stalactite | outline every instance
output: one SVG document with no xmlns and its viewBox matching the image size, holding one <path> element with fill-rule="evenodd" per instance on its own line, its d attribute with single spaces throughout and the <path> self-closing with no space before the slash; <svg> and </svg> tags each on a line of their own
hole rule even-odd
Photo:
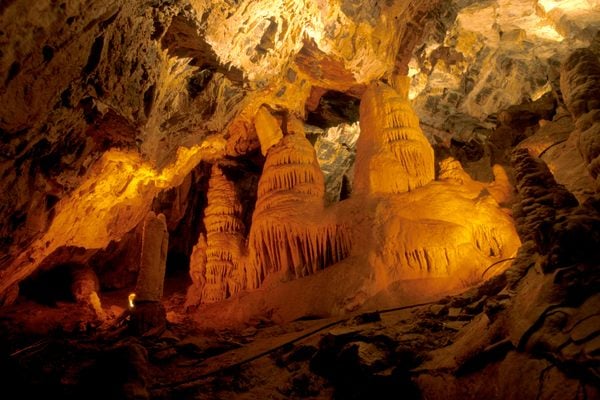
<svg viewBox="0 0 600 400">
<path fill-rule="evenodd" d="M 348 230 L 324 212 L 324 178 L 317 161 L 315 151 L 302 133 L 294 133 L 286 136 L 269 150 L 258 188 L 258 197 L 249 242 L 252 268 L 248 276 L 248 286 L 254 288 L 259 287 L 263 280 L 271 273 L 282 272 L 293 278 L 299 278 L 316 272 L 345 258 L 350 252 L 351 242 Z"/>
<path fill-rule="evenodd" d="M 377 83 L 370 86 L 364 94 L 360 105 L 360 116 L 361 134 L 357 143 L 357 154 L 354 185 L 356 193 L 368 194 L 373 193 L 397 193 L 409 191 L 425 185 L 434 179 L 434 160 L 433 149 L 421 131 L 418 118 L 412 109 L 408 99 L 399 93 L 408 93 L 400 86 L 398 91 L 382 83 Z M 399 80 L 399 85 L 409 85 L 408 80 Z M 386 173 L 382 174 L 383 169 Z"/>
</svg>

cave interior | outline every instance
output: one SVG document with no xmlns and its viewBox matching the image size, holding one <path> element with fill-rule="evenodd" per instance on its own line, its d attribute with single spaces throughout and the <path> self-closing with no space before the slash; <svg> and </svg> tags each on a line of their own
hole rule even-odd
<svg viewBox="0 0 600 400">
<path fill-rule="evenodd" d="M 0 3 L 0 349 L 5 398 L 118 399 L 600 399 L 600 1 L 596 0 L 169 0 L 43 0 L 8 0 Z"/>
</svg>

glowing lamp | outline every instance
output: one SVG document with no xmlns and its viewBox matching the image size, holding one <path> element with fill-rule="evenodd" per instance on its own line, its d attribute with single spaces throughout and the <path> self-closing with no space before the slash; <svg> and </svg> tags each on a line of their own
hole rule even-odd
<svg viewBox="0 0 600 400">
<path fill-rule="evenodd" d="M 130 310 L 131 309 L 133 309 L 135 305 L 134 306 L 134 302 L 136 295 L 135 293 L 130 293 L 128 297 L 128 302 Z"/>
</svg>

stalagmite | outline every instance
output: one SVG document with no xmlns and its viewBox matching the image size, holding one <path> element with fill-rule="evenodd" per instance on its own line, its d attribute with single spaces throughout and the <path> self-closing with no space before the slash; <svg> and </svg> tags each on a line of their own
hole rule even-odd
<svg viewBox="0 0 600 400">
<path fill-rule="evenodd" d="M 72 278 L 71 285 L 71 289 L 74 299 L 78 302 L 88 302 L 91 294 L 99 291 L 99 282 L 96 274 L 90 266 L 76 266 L 70 270 Z"/>
<path fill-rule="evenodd" d="M 304 135 L 302 127 L 296 119 L 290 119 L 287 128 L 288 134 L 269 150 L 258 188 L 258 196 L 249 240 L 252 268 L 248 275 L 248 287 L 257 288 L 267 276 L 273 273 L 282 272 L 287 278 L 299 278 L 316 272 L 339 261 L 348 255 L 350 248 L 350 237 L 346 227 L 324 212 L 324 178 L 317 161 L 315 151 Z"/>
<path fill-rule="evenodd" d="M 75 300 L 79 303 L 91 306 L 99 320 L 103 320 L 107 317 L 101 305 L 101 301 L 98 295 L 100 288 L 99 280 L 94 270 L 88 266 L 77 266 L 70 269 L 72 279 L 71 286 L 71 291 Z"/>
<path fill-rule="evenodd" d="M 187 306 L 223 300 L 237 293 L 245 287 L 242 259 L 245 227 L 241 219 L 242 207 L 239 201 L 234 184 L 228 180 L 219 166 L 213 165 L 207 194 L 208 204 L 205 210 L 204 221 L 206 229 L 206 238 L 201 235 L 194 249 L 190 266 L 193 284 L 188 291 Z"/>
<path fill-rule="evenodd" d="M 197 243 L 193 248 L 190 260 L 190 272 L 189 272 L 192 283 L 188 289 L 186 296 L 186 308 L 198 306 L 201 302 L 202 296 L 202 290 L 206 282 L 206 266 L 207 258 L 206 253 L 207 249 L 206 234 L 200 233 Z"/>
<path fill-rule="evenodd" d="M 149 212 L 145 218 L 142 245 L 142 249 L 140 263 L 140 268 L 136 288 L 136 301 L 140 302 L 147 301 L 160 301 L 162 298 L 168 246 L 168 235 L 165 215 L 160 213 L 157 217 L 154 212 Z"/>
<path fill-rule="evenodd" d="M 139 273 L 136 288 L 135 306 L 132 312 L 131 325 L 132 331 L 136 334 L 143 334 L 151 330 L 162 330 L 166 325 L 166 313 L 161 301 L 163 293 L 164 278 L 166 266 L 166 260 L 168 248 L 168 231 L 164 214 L 157 215 L 153 212 L 149 212 L 146 217 L 144 223 Z"/>
<path fill-rule="evenodd" d="M 357 143 L 357 157 L 355 167 L 354 192 L 366 199 L 377 197 L 371 236 L 369 262 L 374 270 L 378 288 L 385 288 L 395 282 L 416 279 L 447 279 L 449 286 L 470 286 L 481 281 L 488 266 L 502 257 L 510 257 L 519 244 L 511 219 L 502 211 L 488 190 L 493 185 L 475 181 L 463 170 L 459 161 L 449 158 L 440 163 L 440 182 L 434 182 L 434 160 L 433 149 L 419 127 L 419 121 L 407 99 L 409 79 L 405 77 L 393 77 L 391 86 L 381 83 L 372 84 L 363 95 L 360 108 L 361 135 Z"/>
<path fill-rule="evenodd" d="M 399 193 L 409 191 L 425 185 L 434 179 L 434 156 L 432 148 L 419 127 L 419 120 L 413 110 L 407 97 L 409 80 L 397 78 L 395 82 L 397 90 L 381 82 L 372 84 L 363 95 L 360 107 L 360 118 L 361 134 L 357 142 L 357 155 L 355 167 L 354 190 L 357 194 L 388 193 Z"/>
</svg>

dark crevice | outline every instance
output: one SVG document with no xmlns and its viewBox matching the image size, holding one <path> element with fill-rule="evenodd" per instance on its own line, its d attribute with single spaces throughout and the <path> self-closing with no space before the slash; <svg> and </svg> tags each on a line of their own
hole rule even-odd
<svg viewBox="0 0 600 400">
<path fill-rule="evenodd" d="M 144 107 L 144 112 L 147 118 L 150 114 L 152 110 L 154 104 L 155 94 L 156 85 L 153 84 L 146 90 L 143 97 Z"/>
<path fill-rule="evenodd" d="M 83 69 L 84 74 L 88 74 L 95 70 L 98 65 L 100 61 L 104 44 L 104 37 L 105 36 L 101 35 L 96 38 L 91 48 L 86 65 Z"/>
<path fill-rule="evenodd" d="M 345 123 L 353 123 L 359 120 L 359 110 L 360 100 L 354 97 L 341 92 L 333 91 L 328 91 L 322 96 L 316 109 L 308 113 L 307 123 L 321 128 L 325 129 Z"/>
<path fill-rule="evenodd" d="M 21 69 L 21 66 L 19 62 L 16 61 L 11 64 L 7 77 L 5 81 L 5 85 L 8 85 L 19 73 Z"/>
<path fill-rule="evenodd" d="M 51 46 L 45 45 L 42 49 L 42 54 L 45 62 L 48 62 L 52 60 L 54 56 L 54 50 Z"/>
</svg>

